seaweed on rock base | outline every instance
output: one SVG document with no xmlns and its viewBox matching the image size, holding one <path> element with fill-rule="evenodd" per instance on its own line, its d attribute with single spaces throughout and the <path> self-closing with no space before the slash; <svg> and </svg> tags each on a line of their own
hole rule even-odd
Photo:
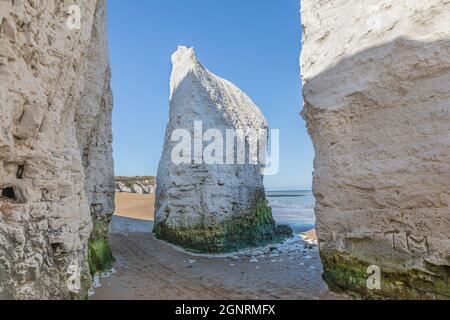
<svg viewBox="0 0 450 320">
<path fill-rule="evenodd" d="M 396 270 L 391 269 L 387 270 L 381 270 L 381 290 L 372 290 L 368 288 L 367 283 L 368 277 L 372 275 L 367 273 L 367 269 L 371 264 L 337 251 L 321 251 L 321 256 L 324 267 L 324 272 L 323 277 L 332 292 L 350 295 L 355 298 L 371 299 L 432 300 L 438 299 L 445 300 L 450 299 L 450 268 L 447 266 L 438 266 L 427 263 L 425 263 L 424 269 Z"/>
<path fill-rule="evenodd" d="M 89 269 L 92 276 L 99 272 L 103 272 L 111 270 L 115 261 L 110 246 L 106 240 L 98 240 L 94 241 L 89 241 L 88 250 L 88 257 Z"/>
<path fill-rule="evenodd" d="M 259 202 L 256 208 L 256 213 L 252 216 L 235 216 L 220 224 L 210 227 L 184 228 L 170 228 L 162 222 L 155 225 L 153 230 L 157 238 L 161 239 L 180 246 L 190 251 L 206 253 L 224 253 L 238 251 L 245 248 L 263 246 L 272 243 L 280 242 L 288 238 L 292 237 L 292 229 L 288 226 L 277 226 L 272 216 L 272 210 L 268 205 L 266 200 Z"/>
<path fill-rule="evenodd" d="M 92 276 L 100 272 L 105 272 L 111 270 L 115 261 L 111 248 L 108 241 L 107 234 L 109 220 L 94 219 L 94 227 L 88 245 L 88 258 L 89 270 Z"/>
</svg>

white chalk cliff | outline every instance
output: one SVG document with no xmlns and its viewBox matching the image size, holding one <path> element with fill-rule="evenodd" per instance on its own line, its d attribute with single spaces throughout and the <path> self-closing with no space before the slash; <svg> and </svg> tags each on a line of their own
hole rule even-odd
<svg viewBox="0 0 450 320">
<path fill-rule="evenodd" d="M 112 99 L 109 83 L 111 77 L 106 37 L 105 1 L 78 0 L 81 18 L 80 30 L 67 23 L 69 5 L 64 1 L 49 0 L 44 2 L 0 0 L 0 299 L 57 299 L 84 298 L 90 285 L 90 272 L 96 271 L 107 258 L 111 259 L 106 239 L 106 228 L 114 208 L 114 192 L 111 119 Z"/>
<path fill-rule="evenodd" d="M 228 251 L 247 246 L 273 241 L 278 238 L 277 229 L 265 197 L 261 164 L 210 164 L 202 163 L 202 154 L 195 151 L 189 152 L 189 163 L 175 164 L 172 160 L 172 153 L 178 142 L 172 141 L 172 135 L 176 129 L 186 129 L 194 138 L 194 122 L 202 121 L 203 133 L 210 129 L 218 129 L 225 139 L 227 129 L 243 130 L 252 129 L 267 129 L 267 122 L 259 109 L 250 98 L 230 82 L 218 77 L 203 67 L 197 58 L 193 48 L 180 47 L 172 56 L 173 68 L 170 85 L 170 115 L 166 133 L 163 152 L 158 171 L 156 201 L 155 232 L 158 237 L 194 250 L 213 252 Z M 207 146 L 212 142 L 204 142 L 203 147 Z"/>
<path fill-rule="evenodd" d="M 316 151 L 314 179 L 314 193 L 317 199 L 316 214 L 321 254 L 325 271 L 324 276 L 331 289 L 366 297 L 450 299 L 450 69 L 450 2 L 445 0 L 378 1 L 340 0 L 325 1 L 303 0 L 301 5 L 303 30 L 302 74 L 305 106 L 303 111 Z M 372 279 L 374 283 L 367 285 L 368 271 L 381 271 L 381 289 L 376 282 L 376 273 Z"/>
</svg>

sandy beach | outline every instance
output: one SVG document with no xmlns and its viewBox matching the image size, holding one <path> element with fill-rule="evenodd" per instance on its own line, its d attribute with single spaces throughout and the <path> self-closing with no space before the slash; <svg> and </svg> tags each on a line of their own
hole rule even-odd
<svg viewBox="0 0 450 320">
<path fill-rule="evenodd" d="M 116 207 L 115 215 L 125 217 L 142 220 L 153 221 L 154 207 L 155 195 L 153 194 L 146 195 L 129 193 L 116 193 L 115 197 L 115 201 Z"/>
<path fill-rule="evenodd" d="M 275 299 L 341 299 L 329 293 L 321 277 L 322 269 L 317 248 L 308 248 L 300 237 L 286 244 L 274 245 L 233 254 L 216 256 L 192 254 L 157 239 L 151 233 L 153 224 L 152 217 L 154 196 L 130 194 L 117 194 L 117 210 L 110 228 L 110 240 L 116 260 L 114 272 L 106 277 L 99 279 L 101 286 L 96 288 L 91 300 L 110 300 L 129 299 L 144 300 L 167 299 L 187 299 L 191 300 L 206 299 L 250 299 L 254 300 Z"/>
</svg>

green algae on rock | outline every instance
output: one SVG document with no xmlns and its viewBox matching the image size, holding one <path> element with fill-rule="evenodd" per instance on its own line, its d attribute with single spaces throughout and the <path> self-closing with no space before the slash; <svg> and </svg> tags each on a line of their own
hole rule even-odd
<svg viewBox="0 0 450 320">
<path fill-rule="evenodd" d="M 105 272 L 111 270 L 115 261 L 115 260 L 110 247 L 106 240 L 98 240 L 94 241 L 90 241 L 88 247 L 88 257 L 89 269 L 92 276 L 99 272 Z"/>
<path fill-rule="evenodd" d="M 272 216 L 272 210 L 268 205 L 266 200 L 258 203 L 255 215 L 250 215 L 242 217 L 233 217 L 224 222 L 211 227 L 183 228 L 170 228 L 161 222 L 154 225 L 154 232 L 158 238 L 173 243 L 191 251 L 207 253 L 223 253 L 237 251 L 245 248 L 261 246 L 282 241 L 288 238 L 292 237 L 292 229 L 288 226 L 277 226 Z"/>
<path fill-rule="evenodd" d="M 403 270 L 396 268 L 385 269 L 381 268 L 380 280 L 381 284 L 381 289 L 369 289 L 368 283 L 368 279 L 371 275 L 368 271 L 369 267 L 377 264 L 363 261 L 344 253 L 334 251 L 321 252 L 321 256 L 324 267 L 324 272 L 323 277 L 332 291 L 349 295 L 356 298 L 375 299 L 394 299 L 433 300 L 437 299 L 442 300 L 446 300 L 450 299 L 450 267 L 446 266 L 438 266 L 427 263 L 422 268 L 408 269 Z"/>
<path fill-rule="evenodd" d="M 108 234 L 107 230 L 110 222 L 111 217 L 105 217 L 104 219 L 100 219 L 94 220 L 94 225 L 92 233 L 88 245 L 88 257 L 89 270 L 92 276 L 100 272 L 105 272 L 111 270 L 115 261 L 111 248 L 108 241 Z"/>
</svg>

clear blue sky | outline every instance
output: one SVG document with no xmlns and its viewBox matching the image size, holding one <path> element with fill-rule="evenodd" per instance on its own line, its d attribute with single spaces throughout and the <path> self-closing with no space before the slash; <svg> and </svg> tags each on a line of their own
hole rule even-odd
<svg viewBox="0 0 450 320">
<path fill-rule="evenodd" d="M 279 175 L 265 178 L 267 189 L 310 189 L 314 152 L 303 121 L 299 115 L 302 105 L 299 57 L 301 47 L 300 0 L 108 0 L 110 54 L 113 73 L 112 87 L 114 91 L 115 107 L 113 116 L 114 152 L 116 175 L 155 175 L 162 150 L 164 132 L 168 117 L 169 78 L 171 69 L 170 57 L 179 44 L 195 47 L 198 57 L 207 68 L 216 74 L 234 83 L 250 96 L 261 109 L 268 120 L 270 127 L 280 129 L 281 166 Z"/>
</svg>

